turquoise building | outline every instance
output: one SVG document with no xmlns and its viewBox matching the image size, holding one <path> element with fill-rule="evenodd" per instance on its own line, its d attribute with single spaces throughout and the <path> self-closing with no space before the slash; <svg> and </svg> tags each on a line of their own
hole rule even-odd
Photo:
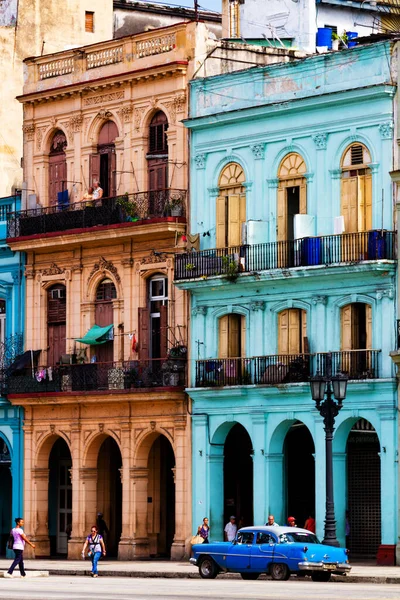
<svg viewBox="0 0 400 600">
<path fill-rule="evenodd" d="M 6 548 L 7 539 L 15 517 L 22 515 L 23 503 L 23 433 L 22 429 L 23 419 L 23 409 L 12 405 L 7 401 L 5 394 L 5 375 L 8 368 L 16 357 L 23 352 L 24 296 L 24 266 L 23 257 L 20 253 L 12 252 L 6 243 L 6 214 L 20 209 L 21 196 L 12 196 L 0 199 L 0 387 L 0 530 L 0 555 L 6 554 Z M 14 555 L 8 549 L 7 554 Z"/>
<path fill-rule="evenodd" d="M 310 375 L 343 372 L 349 377 L 346 401 L 337 418 L 334 439 L 334 484 L 338 540 L 349 547 L 353 556 L 377 556 L 380 563 L 394 564 L 397 539 L 397 388 L 390 353 L 396 346 L 396 240 L 390 172 L 393 168 L 394 105 L 397 88 L 392 42 L 379 42 L 347 50 L 193 81 L 190 96 L 191 116 L 185 123 L 191 134 L 191 252 L 176 256 L 175 285 L 191 293 L 191 384 L 187 391 L 192 401 L 193 463 L 193 531 L 206 515 L 210 518 L 211 539 L 222 539 L 224 525 L 233 513 L 240 524 L 265 523 L 270 513 L 282 525 L 291 514 L 302 527 L 308 515 L 315 516 L 318 536 L 323 537 L 325 508 L 325 438 L 323 422 L 310 396 Z"/>
</svg>

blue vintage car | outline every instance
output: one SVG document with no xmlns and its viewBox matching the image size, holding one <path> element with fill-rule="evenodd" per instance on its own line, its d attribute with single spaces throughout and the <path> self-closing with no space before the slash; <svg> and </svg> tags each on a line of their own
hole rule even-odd
<svg viewBox="0 0 400 600">
<path fill-rule="evenodd" d="M 193 556 L 189 561 L 198 567 L 201 578 L 213 579 L 221 572 L 231 572 L 240 573 L 243 579 L 254 580 L 262 573 L 270 574 L 274 580 L 287 580 L 292 573 L 300 575 L 310 574 L 313 581 L 325 582 L 330 580 L 331 574 L 347 574 L 351 568 L 348 559 L 348 553 L 346 549 L 321 544 L 316 536 L 308 530 L 298 528 L 274 526 L 254 526 L 240 529 L 233 542 L 218 542 L 206 544 L 196 544 L 192 546 Z"/>
</svg>

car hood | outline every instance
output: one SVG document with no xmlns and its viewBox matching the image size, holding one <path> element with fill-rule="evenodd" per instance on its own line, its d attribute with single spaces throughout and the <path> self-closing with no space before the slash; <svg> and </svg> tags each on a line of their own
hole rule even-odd
<svg viewBox="0 0 400 600">
<path fill-rule="evenodd" d="M 207 553 L 211 552 L 215 549 L 216 549 L 221 552 L 222 551 L 223 553 L 224 549 L 226 549 L 232 546 L 232 542 L 210 542 L 212 543 L 204 544 L 194 544 L 192 547 L 193 552 L 197 553 L 207 551 Z"/>
</svg>

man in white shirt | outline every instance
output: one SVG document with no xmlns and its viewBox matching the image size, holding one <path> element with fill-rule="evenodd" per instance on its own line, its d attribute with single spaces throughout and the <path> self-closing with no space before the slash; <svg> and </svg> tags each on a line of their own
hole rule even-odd
<svg viewBox="0 0 400 600">
<path fill-rule="evenodd" d="M 266 524 L 268 526 L 279 526 L 279 524 L 275 522 L 274 516 L 273 515 L 269 515 L 268 518 L 268 520 Z"/>
<path fill-rule="evenodd" d="M 231 542 L 235 539 L 237 531 L 236 518 L 235 516 L 231 516 L 229 521 L 226 525 L 224 529 L 224 535 L 225 541 Z"/>
</svg>

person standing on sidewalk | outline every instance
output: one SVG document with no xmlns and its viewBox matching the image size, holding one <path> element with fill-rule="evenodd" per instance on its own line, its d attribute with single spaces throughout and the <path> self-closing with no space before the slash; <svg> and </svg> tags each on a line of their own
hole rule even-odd
<svg viewBox="0 0 400 600">
<path fill-rule="evenodd" d="M 15 558 L 7 573 L 4 574 L 4 577 L 9 578 L 13 577 L 13 571 L 18 564 L 21 576 L 22 577 L 26 577 L 24 566 L 23 553 L 26 542 L 33 548 L 35 548 L 35 544 L 31 543 L 23 531 L 24 521 L 21 517 L 15 519 L 16 527 L 11 530 L 11 534 L 14 538 L 13 547 Z"/>
<path fill-rule="evenodd" d="M 98 577 L 98 572 L 97 565 L 101 555 L 106 556 L 106 550 L 103 538 L 98 532 L 97 526 L 93 525 L 91 529 L 91 533 L 86 539 L 82 551 L 82 556 L 84 559 L 86 550 L 89 546 L 88 556 L 90 557 L 92 564 L 92 577 Z"/>
</svg>

